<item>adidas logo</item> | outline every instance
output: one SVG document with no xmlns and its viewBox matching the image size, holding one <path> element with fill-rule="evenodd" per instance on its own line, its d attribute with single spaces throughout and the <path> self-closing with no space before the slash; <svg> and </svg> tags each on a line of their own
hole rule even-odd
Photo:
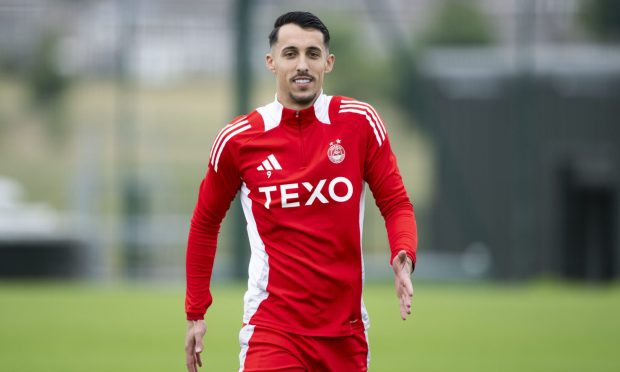
<svg viewBox="0 0 620 372">
<path fill-rule="evenodd" d="M 262 162 L 257 168 L 258 171 L 270 171 L 275 169 L 276 170 L 282 170 L 281 166 L 273 154 L 270 154 L 267 158 L 267 159 Z"/>
</svg>

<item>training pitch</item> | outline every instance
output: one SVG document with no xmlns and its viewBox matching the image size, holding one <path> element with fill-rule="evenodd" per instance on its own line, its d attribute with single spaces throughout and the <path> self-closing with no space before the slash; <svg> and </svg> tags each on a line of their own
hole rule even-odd
<svg viewBox="0 0 620 372">
<path fill-rule="evenodd" d="M 618 337 L 620 333 L 620 285 L 602 287 L 541 283 L 519 285 L 467 284 L 458 285 L 415 283 L 414 317 L 404 323 L 399 319 L 398 304 L 391 284 L 371 283 L 366 285 L 365 300 L 372 322 L 370 330 L 371 368 L 372 372 L 439 371 L 451 372 L 516 371 L 617 371 L 620 364 Z M 13 372 L 28 371 L 64 372 L 81 371 L 184 371 L 183 339 L 186 326 L 183 316 L 183 286 L 135 285 L 0 283 L 0 370 Z M 215 302 L 208 316 L 203 370 L 217 372 L 238 370 L 237 333 L 241 325 L 243 286 L 217 283 L 213 286 Z"/>
</svg>

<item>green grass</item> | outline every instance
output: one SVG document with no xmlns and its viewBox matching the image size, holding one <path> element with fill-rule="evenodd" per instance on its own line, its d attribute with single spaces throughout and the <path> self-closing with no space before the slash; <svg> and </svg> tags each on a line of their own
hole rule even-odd
<svg viewBox="0 0 620 372">
<path fill-rule="evenodd" d="M 373 321 L 370 331 L 371 371 L 617 371 L 619 366 L 618 339 L 620 332 L 620 286 L 594 287 L 542 284 L 518 286 L 500 285 L 444 285 L 416 284 L 414 317 L 406 322 L 400 321 L 396 301 L 390 284 L 368 284 L 366 291 L 366 303 Z M 185 325 L 182 311 L 183 288 L 172 287 L 159 288 L 153 285 L 104 286 L 69 284 L 5 284 L 0 284 L 0 369 L 4 371 L 184 371 L 183 344 Z M 209 316 L 204 359 L 207 371 L 235 371 L 237 367 L 237 333 L 241 324 L 242 286 L 219 285 L 214 288 L 215 302 Z"/>
</svg>

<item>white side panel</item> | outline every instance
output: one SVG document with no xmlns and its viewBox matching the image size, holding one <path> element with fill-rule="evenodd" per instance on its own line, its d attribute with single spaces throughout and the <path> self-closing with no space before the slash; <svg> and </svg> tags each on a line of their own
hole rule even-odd
<svg viewBox="0 0 620 372">
<path fill-rule="evenodd" d="M 240 331 L 239 338 L 240 350 L 239 359 L 240 365 L 239 372 L 243 372 L 246 357 L 249 346 L 249 341 L 253 334 L 255 326 L 246 324 Z"/>
<path fill-rule="evenodd" d="M 242 183 L 240 198 L 247 223 L 247 229 L 251 250 L 251 255 L 248 273 L 248 289 L 244 297 L 244 311 L 243 322 L 247 324 L 256 312 L 261 302 L 265 300 L 268 296 L 267 288 L 269 271 L 268 257 L 265 248 L 264 244 L 257 230 L 256 222 L 252 212 L 252 202 L 249 196 L 250 191 L 247 187 L 245 183 Z"/>
<path fill-rule="evenodd" d="M 362 182 L 362 192 L 360 197 L 359 214 L 360 245 L 361 252 L 361 260 L 362 268 L 361 266 L 362 282 L 362 289 L 361 310 L 361 314 L 365 329 L 368 329 L 370 326 L 370 322 L 368 313 L 364 304 L 363 297 L 363 289 L 365 281 L 365 268 L 362 245 L 363 231 L 363 227 L 365 208 L 366 182 Z"/>
<path fill-rule="evenodd" d="M 368 332 L 369 331 L 365 330 L 365 337 L 367 345 L 368 350 L 367 359 L 367 363 L 366 367 L 369 369 L 370 368 L 370 364 L 371 354 L 369 340 L 368 336 Z"/>
</svg>

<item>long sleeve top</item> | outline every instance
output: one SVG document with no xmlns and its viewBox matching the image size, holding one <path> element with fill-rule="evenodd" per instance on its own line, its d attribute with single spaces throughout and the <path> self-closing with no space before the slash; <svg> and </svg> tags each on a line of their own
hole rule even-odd
<svg viewBox="0 0 620 372">
<path fill-rule="evenodd" d="M 345 336 L 370 325 L 362 297 L 364 274 L 362 251 L 362 235 L 365 193 L 369 187 L 385 221 L 391 253 L 390 263 L 400 250 L 404 250 L 415 265 L 416 259 L 417 235 L 413 207 L 407 194 L 382 120 L 371 105 L 342 96 L 327 96 L 321 93 L 312 107 L 298 111 L 285 108 L 277 100 L 234 120 L 220 131 L 212 146 L 207 173 L 200 186 L 198 199 L 191 222 L 186 257 L 187 288 L 185 308 L 188 320 L 202 319 L 212 300 L 210 282 L 220 225 L 234 197 L 239 192 L 246 221 L 251 250 L 247 291 L 244 297 L 244 323 L 264 326 L 310 336 Z"/>
</svg>

